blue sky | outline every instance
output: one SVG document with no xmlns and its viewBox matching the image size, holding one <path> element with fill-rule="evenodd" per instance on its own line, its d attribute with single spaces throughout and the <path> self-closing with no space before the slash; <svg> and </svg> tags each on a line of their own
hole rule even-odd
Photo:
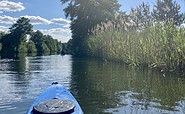
<svg viewBox="0 0 185 114">
<path fill-rule="evenodd" d="M 12 24 L 16 22 L 16 20 L 22 16 L 24 16 L 30 19 L 32 24 L 34 25 L 34 30 L 39 30 L 43 32 L 44 34 L 48 34 L 59 40 L 63 42 L 67 42 L 71 37 L 71 32 L 69 28 L 70 22 L 69 20 L 65 19 L 65 18 L 63 10 L 64 6 L 61 5 L 60 0 L 0 0 L 0 31 L 8 31 L 8 29 Z M 151 7 L 155 2 L 157 0 L 118 0 L 121 5 L 122 5 L 121 10 L 129 12 L 132 7 L 134 8 L 135 7 L 140 4 L 144 1 L 147 3 L 151 4 Z M 181 12 L 185 12 L 185 1 L 183 0 L 176 0 L 177 4 L 181 4 Z"/>
</svg>

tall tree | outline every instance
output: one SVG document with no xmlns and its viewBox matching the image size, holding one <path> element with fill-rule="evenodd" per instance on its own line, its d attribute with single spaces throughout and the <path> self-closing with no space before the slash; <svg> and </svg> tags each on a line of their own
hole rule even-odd
<svg viewBox="0 0 185 114">
<path fill-rule="evenodd" d="M 2 43 L 0 41 L 0 52 L 1 54 L 2 47 Z"/>
<path fill-rule="evenodd" d="M 149 25 L 152 20 L 151 18 L 150 5 L 147 4 L 143 2 L 142 4 L 138 6 L 134 9 L 135 8 L 132 8 L 130 14 L 129 13 L 130 27 L 132 29 L 142 29 L 146 27 L 148 25 Z"/>
<path fill-rule="evenodd" d="M 30 40 L 31 40 L 35 43 L 37 50 L 38 54 L 49 53 L 50 51 L 46 44 L 45 43 L 44 35 L 38 30 L 38 31 L 32 33 Z"/>
<path fill-rule="evenodd" d="M 32 31 L 33 25 L 30 24 L 30 20 L 28 18 L 22 17 L 19 19 L 18 19 L 16 23 L 12 25 L 11 29 L 10 27 L 10 32 L 12 35 L 13 38 L 14 36 L 13 40 L 16 46 L 17 48 L 18 46 L 21 42 L 22 41 L 27 37 L 25 37 L 28 33 L 29 35 Z"/>
<path fill-rule="evenodd" d="M 5 34 L 5 33 L 0 31 L 0 41 L 1 39 Z"/>
<path fill-rule="evenodd" d="M 37 30 L 36 32 L 32 32 L 30 40 L 32 40 L 35 44 L 38 49 L 39 46 L 39 44 L 40 46 L 43 41 L 43 36 L 44 36 L 41 31 Z"/>
<path fill-rule="evenodd" d="M 43 33 L 41 33 L 38 29 L 36 32 L 32 32 L 32 34 L 30 40 L 31 41 L 35 44 L 38 54 L 42 54 L 46 53 L 50 54 L 48 53 L 52 54 L 50 53 L 55 53 L 59 51 L 61 51 L 61 46 L 59 46 L 59 44 L 58 40 L 52 38 L 52 36 L 48 35 L 43 35 Z M 33 45 L 30 44 L 30 49 L 32 49 Z"/>
<path fill-rule="evenodd" d="M 57 42 L 49 35 L 44 35 L 45 43 L 50 50 L 50 54 L 51 53 L 57 52 Z"/>
<path fill-rule="evenodd" d="M 30 53 L 37 53 L 37 49 L 35 43 L 31 40 L 29 40 L 27 44 L 27 52 Z"/>
<path fill-rule="evenodd" d="M 58 40 L 54 40 L 57 42 L 57 53 L 61 53 L 62 51 L 62 45 L 61 40 L 59 43 Z"/>
<path fill-rule="evenodd" d="M 6 51 L 9 49 L 14 52 L 19 52 L 19 46 L 21 43 L 22 42 L 26 41 L 25 38 L 26 40 L 26 35 L 31 33 L 33 27 L 30 23 L 30 20 L 24 17 L 20 17 L 22 18 L 18 19 L 16 23 L 12 25 L 12 27 L 8 29 L 10 29 L 10 33 L 5 35 L 2 40 L 3 46 L 3 50 L 7 50 Z"/>
<path fill-rule="evenodd" d="M 181 9 L 180 5 L 178 5 L 175 1 L 171 0 L 157 0 L 157 4 L 155 5 L 153 10 L 153 14 L 152 14 L 154 19 L 157 21 L 168 22 L 168 21 L 172 21 L 174 24 L 179 26 L 180 25 L 184 22 L 185 18 L 183 15 L 184 14 L 180 12 L 180 7 Z"/>
<path fill-rule="evenodd" d="M 99 23 L 107 21 L 112 19 L 114 16 L 119 10 L 120 5 L 118 4 L 117 0 L 61 0 L 61 3 L 64 4 L 68 3 L 68 6 L 64 9 L 66 17 L 70 17 L 70 19 L 72 22 L 70 28 L 71 26 L 73 41 L 73 45 L 76 49 L 74 50 L 78 53 L 84 49 L 84 47 L 83 47 L 85 43 L 84 42 L 88 35 L 88 30 L 89 30 Z"/>
<path fill-rule="evenodd" d="M 16 23 L 11 26 L 13 27 L 10 27 L 10 32 L 13 33 L 14 33 L 20 36 L 23 36 L 27 34 L 31 33 L 33 27 L 34 26 L 30 24 L 30 20 L 28 18 L 22 17 L 19 19 L 18 19 Z"/>
<path fill-rule="evenodd" d="M 2 44 L 2 40 L 1 42 L 2 37 L 6 34 L 5 33 L 0 31 L 0 52 L 1 54 Z"/>
</svg>

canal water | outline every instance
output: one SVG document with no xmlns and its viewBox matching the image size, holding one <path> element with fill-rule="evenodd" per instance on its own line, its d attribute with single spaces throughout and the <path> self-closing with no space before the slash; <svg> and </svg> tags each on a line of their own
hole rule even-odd
<svg viewBox="0 0 185 114">
<path fill-rule="evenodd" d="M 135 68 L 131 68 L 123 64 L 111 62 L 103 61 L 98 59 L 86 58 L 74 58 L 70 55 L 60 56 L 62 55 L 39 56 L 32 57 L 20 55 L 16 57 L 2 58 L 0 60 L 0 114 L 25 114 L 27 110 L 37 96 L 46 88 L 51 85 L 51 83 L 56 81 L 64 85 L 75 97 L 78 101 L 84 111 L 85 114 L 155 114 L 159 113 L 168 114 L 181 114 L 185 113 L 185 78 L 178 76 L 172 76 L 160 74 L 150 70 Z"/>
</svg>

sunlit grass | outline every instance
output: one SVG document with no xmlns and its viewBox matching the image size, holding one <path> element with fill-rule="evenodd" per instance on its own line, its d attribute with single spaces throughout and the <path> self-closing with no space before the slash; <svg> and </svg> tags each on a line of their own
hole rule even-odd
<svg viewBox="0 0 185 114">
<path fill-rule="evenodd" d="M 160 24 L 154 24 L 148 27 L 141 31 L 134 31 L 136 30 L 131 31 L 119 32 L 115 30 L 103 32 L 99 33 L 100 34 L 90 36 L 88 40 L 88 44 L 89 54 L 92 56 L 94 56 L 102 58 L 106 60 L 111 60 L 124 62 L 135 66 L 145 66 L 153 68 L 159 68 L 160 70 L 173 71 L 181 71 L 183 72 L 185 65 L 185 30 L 183 29 L 177 28 L 170 23 L 166 25 L 163 25 L 159 23 Z"/>
</svg>

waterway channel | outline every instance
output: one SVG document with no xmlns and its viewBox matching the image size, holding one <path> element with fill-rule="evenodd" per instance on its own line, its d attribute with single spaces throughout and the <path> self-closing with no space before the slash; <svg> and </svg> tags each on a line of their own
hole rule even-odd
<svg viewBox="0 0 185 114">
<path fill-rule="evenodd" d="M 136 68 L 132 68 L 126 65 L 119 63 L 104 61 L 99 59 L 91 58 L 75 58 L 70 55 L 60 56 L 62 55 L 38 56 L 23 56 L 21 55 L 17 57 L 13 57 L 5 58 L 1 57 L 0 62 L 0 114 L 25 114 L 27 110 L 37 96 L 46 88 L 51 85 L 52 82 L 58 82 L 66 87 L 74 96 L 78 101 L 82 108 L 85 114 L 156 114 L 158 113 L 185 114 L 185 79 L 184 77 L 169 75 L 164 75 L 155 71 L 143 69 Z"/>
</svg>

